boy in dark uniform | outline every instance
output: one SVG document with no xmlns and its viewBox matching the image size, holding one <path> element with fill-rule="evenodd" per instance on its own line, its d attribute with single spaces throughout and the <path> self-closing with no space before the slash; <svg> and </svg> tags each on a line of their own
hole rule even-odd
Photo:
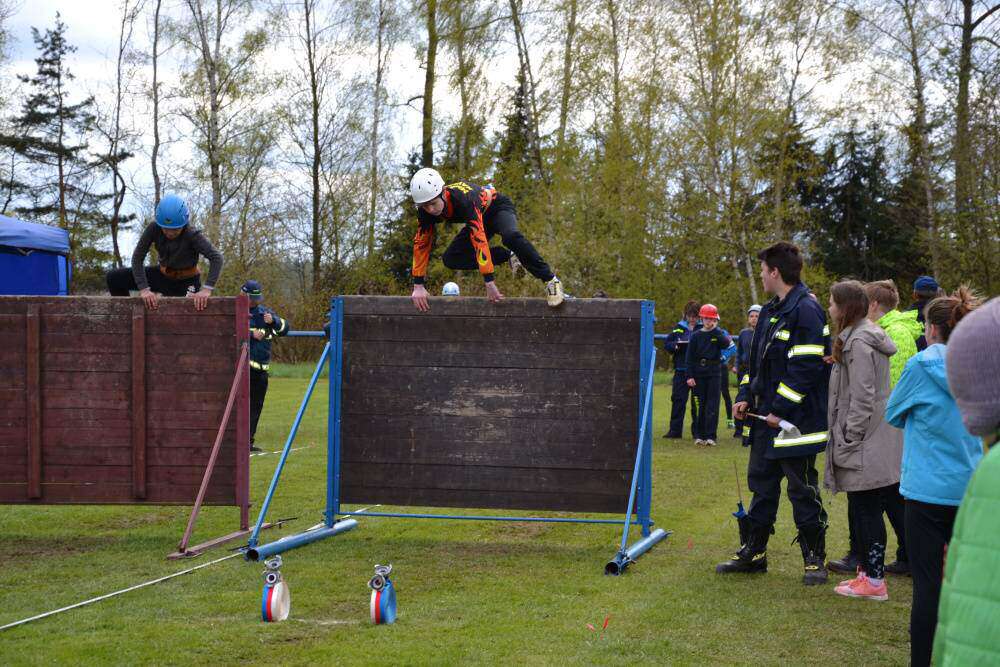
<svg viewBox="0 0 1000 667">
<path fill-rule="evenodd" d="M 280 317 L 271 309 L 263 305 L 263 297 L 261 284 L 254 280 L 248 280 L 240 289 L 250 297 L 250 329 L 251 335 L 249 353 L 250 377 L 250 436 L 251 452 L 261 452 L 255 445 L 255 435 L 267 392 L 269 376 L 268 371 L 271 358 L 271 344 L 276 337 L 288 335 L 289 327 L 288 321 Z"/>
<path fill-rule="evenodd" d="M 688 399 L 691 389 L 687 384 L 686 365 L 687 348 L 691 334 L 702 326 L 697 322 L 700 304 L 692 299 L 684 306 L 683 317 L 676 325 L 664 342 L 664 349 L 672 355 L 674 369 L 671 398 L 671 414 L 668 432 L 662 437 L 670 439 L 678 439 L 683 437 L 683 423 Z M 691 431 L 693 439 L 697 408 L 696 401 L 692 396 L 691 405 Z"/>
<path fill-rule="evenodd" d="M 686 365 L 687 385 L 693 389 L 698 405 L 695 427 L 695 445 L 716 446 L 719 409 L 721 395 L 720 380 L 721 382 L 720 367 L 723 363 L 723 351 L 732 346 L 732 340 L 725 332 L 717 328 L 719 317 L 718 309 L 713 304 L 705 304 L 700 308 L 699 315 L 702 321 L 702 328 L 693 333 L 687 346 Z"/>
</svg>

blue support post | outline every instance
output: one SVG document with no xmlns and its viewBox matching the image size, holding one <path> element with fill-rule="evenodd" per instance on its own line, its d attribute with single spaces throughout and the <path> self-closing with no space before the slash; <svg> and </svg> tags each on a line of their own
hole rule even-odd
<svg viewBox="0 0 1000 667">
<path fill-rule="evenodd" d="M 641 527 L 641 532 L 644 537 L 649 537 L 652 523 L 650 518 L 652 495 L 652 399 L 647 409 L 640 405 L 640 433 L 645 433 L 639 442 L 642 460 L 639 472 L 638 493 L 636 511 Z M 645 396 L 647 388 L 652 395 L 655 373 L 655 364 L 656 352 L 654 342 L 655 302 L 646 300 L 641 304 L 640 381 L 640 396 Z M 643 384 L 649 382 L 648 388 Z"/>
<path fill-rule="evenodd" d="M 294 421 L 269 487 L 262 504 L 256 524 L 248 541 L 248 548 L 257 547 L 259 534 L 285 464 L 298 429 L 322 369 L 330 350 L 331 345 L 327 344 L 324 349 L 310 382 L 307 390 Z"/>
<path fill-rule="evenodd" d="M 327 502 L 324 516 L 326 527 L 332 528 L 340 511 L 340 479 L 341 405 L 343 358 L 343 319 L 344 301 L 342 297 L 333 297 L 331 301 L 330 318 L 330 338 L 327 345 L 330 350 L 328 382 L 329 388 L 327 472 Z"/>
</svg>

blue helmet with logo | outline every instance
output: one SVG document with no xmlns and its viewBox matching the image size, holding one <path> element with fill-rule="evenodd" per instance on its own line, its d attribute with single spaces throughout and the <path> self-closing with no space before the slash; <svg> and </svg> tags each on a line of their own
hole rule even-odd
<svg viewBox="0 0 1000 667">
<path fill-rule="evenodd" d="M 178 229 L 186 226 L 189 222 L 189 212 L 186 203 L 178 196 L 173 194 L 169 194 L 161 199 L 156 209 L 156 224 L 162 228 L 171 229 Z"/>
<path fill-rule="evenodd" d="M 262 287 L 258 281 L 254 280 L 247 280 L 241 288 L 241 291 L 245 293 L 253 300 L 259 301 L 263 299 Z"/>
</svg>

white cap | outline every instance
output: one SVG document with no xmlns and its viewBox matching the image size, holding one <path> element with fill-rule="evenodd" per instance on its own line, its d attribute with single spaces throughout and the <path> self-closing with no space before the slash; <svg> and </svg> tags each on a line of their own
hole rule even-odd
<svg viewBox="0 0 1000 667">
<path fill-rule="evenodd" d="M 414 174 L 411 180 L 410 187 L 411 195 L 414 202 L 419 205 L 430 201 L 440 195 L 444 187 L 444 182 L 442 177 L 435 169 L 429 168 L 422 168 Z"/>
<path fill-rule="evenodd" d="M 754 304 L 748 309 L 747 313 L 757 312 L 757 313 L 761 312 L 762 308 L 762 306 L 758 304 Z"/>
<path fill-rule="evenodd" d="M 445 296 L 460 296 L 460 291 L 459 286 L 454 282 L 448 282 L 443 286 L 442 295 Z"/>
</svg>

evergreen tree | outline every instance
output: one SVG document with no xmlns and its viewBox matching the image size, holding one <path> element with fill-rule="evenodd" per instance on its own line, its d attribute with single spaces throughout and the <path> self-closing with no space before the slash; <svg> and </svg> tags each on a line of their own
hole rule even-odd
<svg viewBox="0 0 1000 667">
<path fill-rule="evenodd" d="M 10 121 L 15 131 L 0 136 L 0 144 L 29 162 L 29 175 L 14 187 L 15 211 L 28 219 L 57 225 L 70 233 L 71 258 L 74 264 L 74 284 L 98 289 L 103 281 L 103 265 L 110 261 L 111 255 L 103 246 L 106 218 L 99 206 L 111 195 L 95 193 L 100 161 L 89 160 L 87 136 L 93 129 L 93 97 L 71 103 L 68 86 L 74 77 L 67 67 L 66 58 L 77 50 L 65 40 L 66 27 L 57 13 L 55 29 L 47 29 L 44 34 L 33 27 L 33 39 L 41 54 L 36 58 L 37 70 L 36 75 L 18 77 L 30 88 L 20 115 Z"/>
<path fill-rule="evenodd" d="M 877 128 L 863 134 L 852 128 L 837 139 L 827 154 L 829 169 L 821 187 L 823 200 L 816 219 L 813 238 L 825 269 L 834 276 L 849 276 L 864 280 L 875 280 L 900 276 L 902 267 L 913 266 L 922 255 L 919 249 L 919 229 L 913 220 L 900 220 L 894 217 L 892 207 L 893 187 L 887 175 L 884 137 Z"/>
</svg>

